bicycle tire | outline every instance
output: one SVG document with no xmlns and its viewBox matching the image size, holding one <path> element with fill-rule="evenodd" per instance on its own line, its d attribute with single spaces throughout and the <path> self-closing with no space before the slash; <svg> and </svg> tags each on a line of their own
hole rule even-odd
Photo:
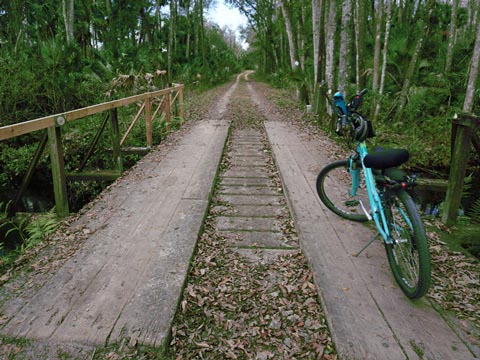
<svg viewBox="0 0 480 360">
<path fill-rule="evenodd" d="M 364 205 L 368 204 L 368 197 L 365 186 L 361 185 L 357 192 L 357 196 L 353 197 L 350 195 L 351 185 L 351 176 L 349 173 L 349 160 L 340 160 L 329 164 L 321 170 L 317 178 L 316 185 L 317 192 L 320 199 L 327 208 L 336 214 L 346 219 L 361 222 L 369 221 L 362 208 L 359 199 Z"/>
<path fill-rule="evenodd" d="M 430 285 L 430 256 L 428 246 L 428 242 L 423 225 L 415 204 L 410 195 L 404 190 L 396 190 L 386 194 L 385 214 L 386 214 L 388 227 L 394 244 L 385 243 L 387 257 L 393 274 L 396 281 L 405 295 L 411 299 L 417 299 L 426 294 Z M 407 217 L 411 227 L 405 219 Z"/>
</svg>

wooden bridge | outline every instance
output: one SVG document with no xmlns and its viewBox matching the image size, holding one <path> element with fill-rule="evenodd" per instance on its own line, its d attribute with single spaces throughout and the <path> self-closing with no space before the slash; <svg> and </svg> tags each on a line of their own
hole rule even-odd
<svg viewBox="0 0 480 360">
<path fill-rule="evenodd" d="M 120 178 L 86 211 L 68 228 L 86 235 L 86 241 L 53 273 L 31 273 L 33 287 L 25 286 L 21 292 L 1 305 L 2 322 L 0 333 L 5 336 L 58 344 L 73 343 L 95 346 L 118 342 L 127 337 L 136 341 L 158 347 L 167 346 L 171 323 L 179 301 L 197 239 L 202 226 L 231 122 L 226 115 L 227 105 L 239 84 L 238 78 L 203 120 L 190 124 L 171 144 L 151 152 L 126 175 Z M 381 243 L 372 245 L 367 256 L 356 258 L 351 256 L 371 235 L 371 230 L 359 224 L 342 220 L 326 210 L 316 196 L 314 183 L 319 170 L 331 160 L 322 146 L 287 121 L 278 121 L 279 116 L 262 109 L 267 100 L 249 84 L 241 83 L 249 92 L 266 118 L 265 127 L 282 180 L 289 208 L 293 214 L 302 249 L 308 258 L 340 357 L 348 359 L 471 359 L 480 354 L 447 319 L 440 316 L 426 299 L 412 304 L 393 283 Z M 163 109 L 168 122 L 173 101 L 179 100 L 179 113 L 181 117 L 182 86 L 102 104 L 80 110 L 0 129 L 0 140 L 47 127 L 54 175 L 57 210 L 62 215 L 68 214 L 61 141 L 61 128 L 67 122 L 102 111 L 109 111 L 114 135 L 112 147 L 117 166 L 115 177 L 121 173 L 121 138 L 114 109 L 131 103 L 143 102 L 134 122 L 145 112 L 147 146 L 152 146 L 151 123 L 156 113 Z M 252 149 L 246 164 L 237 165 L 244 168 L 264 166 L 247 162 L 258 161 Z M 151 114 L 152 100 L 160 96 L 155 113 Z M 241 205 L 247 206 L 258 194 L 248 199 L 244 197 Z M 264 251 L 279 251 L 267 246 Z M 87 177 L 93 174 L 76 174 Z"/>
</svg>

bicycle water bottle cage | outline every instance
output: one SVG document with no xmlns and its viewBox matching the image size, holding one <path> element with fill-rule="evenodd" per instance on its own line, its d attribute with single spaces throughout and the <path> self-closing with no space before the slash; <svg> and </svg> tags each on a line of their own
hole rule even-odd
<svg viewBox="0 0 480 360">
<path fill-rule="evenodd" d="M 388 150 L 378 151 L 370 153 L 366 155 L 363 161 L 365 167 L 375 169 L 386 169 L 396 167 L 408 161 L 409 157 L 409 152 L 405 149 L 390 149 Z"/>
</svg>

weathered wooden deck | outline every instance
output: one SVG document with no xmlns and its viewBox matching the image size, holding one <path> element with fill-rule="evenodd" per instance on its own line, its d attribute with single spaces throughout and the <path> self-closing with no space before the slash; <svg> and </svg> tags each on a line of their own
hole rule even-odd
<svg viewBox="0 0 480 360">
<path fill-rule="evenodd" d="M 77 342 L 83 344 L 103 344 L 127 337 L 155 346 L 162 346 L 167 337 L 186 276 L 189 264 L 208 204 L 209 195 L 227 136 L 229 123 L 221 119 L 234 86 L 211 113 L 214 117 L 195 124 L 190 130 L 167 154 L 151 153 L 114 187 L 81 219 L 91 235 L 79 251 L 36 292 L 7 303 L 1 311 L 9 319 L 0 332 L 4 335 L 61 342 Z"/>
</svg>

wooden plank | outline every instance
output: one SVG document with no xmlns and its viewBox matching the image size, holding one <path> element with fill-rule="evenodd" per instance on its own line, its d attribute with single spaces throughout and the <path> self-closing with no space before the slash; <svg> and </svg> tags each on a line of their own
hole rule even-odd
<svg viewBox="0 0 480 360">
<path fill-rule="evenodd" d="M 111 181 L 115 180 L 123 174 L 117 170 L 104 170 L 102 171 L 83 172 L 73 173 L 67 173 L 65 178 L 69 181 Z"/>
<path fill-rule="evenodd" d="M 166 99 L 164 104 L 165 108 L 164 109 L 165 113 L 166 129 L 168 131 L 170 131 L 171 113 L 171 109 L 170 94 L 169 92 L 166 96 L 165 94 Z"/>
<path fill-rule="evenodd" d="M 110 117 L 108 113 L 104 116 L 104 118 L 90 145 L 84 158 L 77 170 L 82 171 L 93 153 L 96 146 L 105 128 L 109 118 Z"/>
<path fill-rule="evenodd" d="M 118 118 L 118 113 L 117 109 L 112 109 L 110 113 L 111 124 L 112 128 L 112 143 L 113 155 L 115 166 L 116 171 L 121 174 L 123 173 L 123 162 L 120 141 L 120 134 Z"/>
<path fill-rule="evenodd" d="M 121 140 L 120 143 L 120 145 L 124 145 L 123 144 L 131 131 L 138 120 L 143 112 L 145 107 L 145 103 L 143 103 L 128 128 Z"/>
<path fill-rule="evenodd" d="M 183 101 L 184 103 L 183 94 L 183 84 L 182 86 L 178 91 L 178 95 L 179 112 L 178 116 L 183 119 L 184 119 L 184 106 Z"/>
<path fill-rule="evenodd" d="M 157 113 L 163 109 L 163 104 L 165 100 L 165 97 L 162 97 L 162 98 L 159 103 L 159 104 L 154 112 L 152 116 L 152 122 L 156 117 Z"/>
<path fill-rule="evenodd" d="M 302 247 L 315 274 L 315 281 L 319 290 L 335 344 L 341 358 L 356 359 L 401 359 L 405 357 L 393 334 L 355 267 L 353 259 L 343 246 L 344 237 L 338 234 L 337 228 L 327 220 L 324 209 L 319 203 L 292 152 L 291 147 L 279 140 L 284 136 L 295 146 L 301 145 L 295 139 L 268 122 L 266 128 L 287 194 L 291 211 L 294 215 L 295 223 Z M 351 238 L 355 236 L 343 222 L 340 228 L 346 232 L 345 236 Z"/>
<path fill-rule="evenodd" d="M 50 116 L 41 118 L 24 122 L 17 124 L 0 127 L 0 140 L 4 140 L 39 130 L 45 129 L 49 127 L 55 126 L 55 116 Z"/>
<path fill-rule="evenodd" d="M 204 169 L 204 171 L 216 173 L 218 166 L 218 162 L 212 161 L 210 153 L 222 153 L 225 144 L 224 140 L 228 133 L 229 123 L 225 121 L 208 120 L 196 127 L 196 138 L 192 145 L 200 148 L 205 147 L 208 149 L 198 161 L 197 166 L 200 169 Z M 208 200 L 211 179 L 204 176 L 201 171 L 196 171 L 189 180 L 189 185 L 185 191 L 184 198 L 190 198 Z M 182 144 L 186 145 L 186 141 L 182 141 Z M 187 140 L 192 142 L 192 138 Z"/>
<path fill-rule="evenodd" d="M 59 217 L 64 217 L 69 215 L 69 208 L 66 184 L 66 178 L 65 173 L 63 152 L 61 134 L 61 127 L 52 126 L 48 128 L 48 134 L 50 146 L 50 155 L 52 171 L 52 177 L 54 192 L 56 212 Z"/>
<path fill-rule="evenodd" d="M 50 127 L 55 125 L 56 123 L 55 119 L 60 116 L 64 117 L 67 122 L 79 119 L 91 115 L 130 104 L 135 102 L 144 100 L 148 98 L 156 97 L 164 95 L 183 87 L 181 86 L 177 86 L 175 87 L 146 93 L 104 103 L 66 112 L 62 114 L 57 114 L 32 120 L 17 124 L 0 127 L 0 140 L 3 140 Z"/>
<path fill-rule="evenodd" d="M 152 119 L 151 104 L 151 100 L 149 99 L 145 99 L 145 118 L 146 138 L 146 143 L 148 147 L 152 147 Z"/>
<path fill-rule="evenodd" d="M 122 147 L 121 150 L 124 153 L 128 153 L 141 155 L 145 155 L 150 152 L 151 148 L 149 147 Z"/>
<path fill-rule="evenodd" d="M 50 276 L 43 287 L 21 304 L 15 302 L 2 306 L 1 314 L 8 314 L 10 321 L 1 330 L 2 334 L 55 341 L 88 343 L 104 345 L 107 341 L 116 342 L 127 336 L 150 345 L 161 345 L 168 336 L 168 332 L 176 307 L 208 202 L 208 197 L 216 172 L 216 166 L 207 168 L 199 165 L 202 158 L 218 166 L 222 150 L 226 139 L 228 126 L 218 127 L 216 122 L 209 122 L 210 132 L 205 128 L 206 138 L 199 138 L 196 130 L 205 124 L 200 122 L 185 135 L 185 142 L 192 145 L 177 144 L 164 153 L 151 152 L 147 161 L 140 162 L 127 176 L 120 180 L 104 194 L 93 209 L 80 220 L 91 232 L 84 245 L 57 273 Z M 203 189 L 207 194 L 197 192 L 185 197 L 193 182 L 200 178 L 206 179 Z"/>
<path fill-rule="evenodd" d="M 331 161 L 325 155 L 321 144 L 316 143 L 314 139 L 303 138 L 286 123 L 266 122 L 266 128 L 273 145 L 274 154 L 288 197 L 302 245 L 315 273 L 315 279 L 321 293 L 337 349 L 342 358 L 357 359 L 418 359 L 418 348 L 424 353 L 424 358 L 439 359 L 469 359 L 473 356 L 459 338 L 433 309 L 424 301 L 411 302 L 405 297 L 392 278 L 381 242 L 376 242 L 367 250 L 367 254 L 358 258 L 350 256 L 364 245 L 373 234 L 367 227 L 354 222 L 343 220 L 325 208 L 316 195 L 315 185 L 316 177 L 321 168 Z"/>
<path fill-rule="evenodd" d="M 423 190 L 423 189 L 431 191 L 440 192 L 446 192 L 447 190 L 448 184 L 448 180 L 436 179 L 417 178 L 416 183 L 418 188 Z"/>
</svg>

